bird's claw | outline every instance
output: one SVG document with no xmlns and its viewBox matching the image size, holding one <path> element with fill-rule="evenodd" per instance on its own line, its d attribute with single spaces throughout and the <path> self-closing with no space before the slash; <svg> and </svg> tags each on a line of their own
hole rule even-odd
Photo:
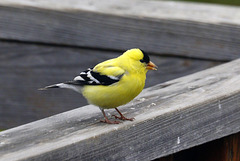
<svg viewBox="0 0 240 161">
<path fill-rule="evenodd" d="M 133 121 L 135 119 L 133 118 L 127 118 L 123 116 L 120 116 L 120 117 L 116 115 L 111 115 L 113 116 L 117 119 L 123 120 L 124 122 L 124 120 Z"/>
<path fill-rule="evenodd" d="M 101 120 L 99 121 L 105 123 L 110 124 L 118 124 L 122 122 L 118 121 L 112 121 L 108 120 L 104 119 L 106 120 Z"/>
</svg>

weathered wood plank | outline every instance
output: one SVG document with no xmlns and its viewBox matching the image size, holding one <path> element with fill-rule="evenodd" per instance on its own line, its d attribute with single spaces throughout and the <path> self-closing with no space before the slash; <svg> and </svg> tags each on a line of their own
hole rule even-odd
<svg viewBox="0 0 240 161">
<path fill-rule="evenodd" d="M 14 43 L 0 42 L 0 73 L 1 77 L 0 82 L 0 129 L 6 129 L 30 122 L 59 113 L 87 104 L 86 100 L 80 95 L 74 92 L 66 90 L 51 91 L 43 93 L 39 93 L 37 89 L 43 86 L 64 81 L 70 80 L 82 71 L 90 67 L 94 66 L 98 63 L 105 60 L 116 57 L 122 53 L 120 52 L 116 52 L 92 50 L 87 49 L 71 48 L 56 46 L 38 45 L 30 44 Z M 159 83 L 211 67 L 220 63 L 216 62 L 194 60 L 177 58 L 170 58 L 154 56 L 152 54 L 151 59 L 158 65 L 160 70 L 148 73 L 148 78 L 146 83 L 146 87 L 152 86 Z"/>
<path fill-rule="evenodd" d="M 103 1 L 93 0 L 92 1 L 86 0 L 83 1 L 67 0 L 59 2 L 55 0 L 46 1 L 42 0 L 38 1 L 24 0 L 15 1 L 13 0 L 2 0 L 0 3 L 0 39 L 6 39 L 46 43 L 70 45 L 119 50 L 124 50 L 129 48 L 138 47 L 150 52 L 167 55 L 177 55 L 187 57 L 220 60 L 231 60 L 239 57 L 240 45 L 240 25 L 239 21 L 240 17 L 240 11 L 239 7 L 235 7 L 198 4 L 175 2 L 153 1 L 134 1 L 122 0 L 121 2 L 104 0 Z"/>
<path fill-rule="evenodd" d="M 139 97 L 121 109 L 126 116 L 135 117 L 133 122 L 127 121 L 118 125 L 109 125 L 97 122 L 102 116 L 98 108 L 90 105 L 28 124 L 2 132 L 0 134 L 0 160 L 92 160 L 96 159 L 103 160 L 150 160 L 171 154 L 175 152 L 208 142 L 240 131 L 240 110 L 239 106 L 240 94 L 240 59 L 229 63 L 161 84 L 145 89 Z"/>
</svg>

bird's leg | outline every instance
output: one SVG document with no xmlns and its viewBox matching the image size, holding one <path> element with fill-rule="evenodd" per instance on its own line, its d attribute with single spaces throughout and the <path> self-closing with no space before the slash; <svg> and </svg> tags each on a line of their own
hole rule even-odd
<svg viewBox="0 0 240 161">
<path fill-rule="evenodd" d="M 116 119 L 125 120 L 133 121 L 135 119 L 133 118 L 127 118 L 124 116 L 123 115 L 117 108 L 115 108 L 116 110 L 120 115 L 120 117 L 115 115 L 113 115 Z"/>
<path fill-rule="evenodd" d="M 100 108 L 100 109 L 102 112 L 104 116 L 105 120 L 99 120 L 102 122 L 110 124 L 118 124 L 121 122 L 119 121 L 110 121 L 107 117 L 104 111 L 104 109 Z"/>
</svg>

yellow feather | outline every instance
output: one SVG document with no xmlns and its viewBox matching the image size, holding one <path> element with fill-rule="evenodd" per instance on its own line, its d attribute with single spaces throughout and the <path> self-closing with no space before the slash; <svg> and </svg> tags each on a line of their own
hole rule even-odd
<svg viewBox="0 0 240 161">
<path fill-rule="evenodd" d="M 104 116 L 105 120 L 101 121 L 110 124 L 117 124 L 121 122 L 117 121 L 110 121 L 105 114 L 104 109 L 115 108 L 120 115 L 120 117 L 115 115 L 115 119 L 128 120 L 133 121 L 134 118 L 127 118 L 115 107 L 125 104 L 129 102 L 137 96 L 143 89 L 145 85 L 146 76 L 147 70 L 157 70 L 157 66 L 151 62 L 149 56 L 145 53 L 138 49 L 132 49 L 128 50 L 120 56 L 114 59 L 111 59 L 98 64 L 93 68 L 93 72 L 91 69 L 80 73 L 80 76 L 75 77 L 73 81 L 71 81 L 64 83 L 60 83 L 44 87 L 39 90 L 43 90 L 53 88 L 64 88 L 71 89 L 82 94 L 87 99 L 89 103 L 98 106 L 101 110 Z M 98 85 L 100 84 L 106 84 L 104 85 Z M 99 74 L 102 75 L 104 76 L 99 76 Z"/>
<path fill-rule="evenodd" d="M 121 67 L 116 66 L 116 64 L 114 64 L 114 59 L 112 59 L 107 61 L 106 61 L 95 66 L 93 70 L 93 71 L 103 74 L 101 75 L 115 76 L 119 76 L 125 73 L 125 69 L 124 71 Z"/>
<path fill-rule="evenodd" d="M 93 70 L 99 72 L 100 74 L 112 76 L 118 76 L 123 75 L 119 82 L 113 84 L 108 86 L 99 85 L 95 86 L 89 85 L 83 86 L 82 93 L 86 98 L 90 104 L 93 104 L 102 108 L 114 108 L 129 102 L 139 94 L 143 89 L 145 85 L 146 75 L 147 71 L 146 66 L 139 60 L 143 58 L 143 53 L 138 49 L 132 49 L 127 51 L 122 55 L 117 58 L 106 61 L 99 64 L 95 66 Z"/>
</svg>

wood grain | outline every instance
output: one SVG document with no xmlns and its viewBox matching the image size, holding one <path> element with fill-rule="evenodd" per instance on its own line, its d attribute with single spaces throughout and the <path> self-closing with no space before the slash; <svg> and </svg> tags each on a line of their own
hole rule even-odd
<svg viewBox="0 0 240 161">
<path fill-rule="evenodd" d="M 240 148 L 239 150 L 240 140 L 240 132 L 209 142 L 205 143 L 205 144 L 190 148 L 168 156 L 157 159 L 153 161 L 187 161 L 191 160 L 198 161 L 239 161 L 240 159 L 239 154 Z"/>
<path fill-rule="evenodd" d="M 82 71 L 97 64 L 105 60 L 119 56 L 122 52 L 101 51 L 95 50 L 75 48 L 55 46 L 5 42 L 1 41 L 0 44 L 0 73 L 1 77 L 0 82 L 0 129 L 6 129 L 40 119 L 78 107 L 83 106 L 87 104 L 86 100 L 79 94 L 68 90 L 50 90 L 46 92 L 39 92 L 37 89 L 44 86 L 65 81 L 71 80 Z M 221 62 L 213 62 L 187 59 L 162 57 L 151 55 L 151 60 L 159 66 L 159 70 L 155 72 L 149 72 L 147 76 L 146 87 L 148 87 L 185 75 L 211 67 L 220 63 Z"/>
<path fill-rule="evenodd" d="M 165 55 L 173 55 L 197 58 L 219 60 L 232 60 L 239 57 L 240 43 L 239 17 L 240 13 L 239 7 L 232 7 L 175 2 L 153 1 L 130 1 L 124 0 L 120 3 L 117 1 L 110 2 L 105 0 L 100 2 L 96 0 L 74 1 L 76 0 L 56 2 L 56 0 L 46 1 L 36 1 L 24 0 L 18 1 L 4 0 L 0 2 L 0 39 L 45 43 L 85 47 L 115 50 L 123 50 L 135 47 L 139 47 L 149 52 Z"/>
<path fill-rule="evenodd" d="M 239 106 L 240 94 L 240 59 L 235 61 L 193 74 L 170 81 L 145 89 L 137 99 L 119 109 L 128 117 L 135 117 L 134 122 L 126 121 L 118 125 L 109 125 L 98 122 L 102 115 L 98 108 L 90 105 L 86 106 L 25 125 L 1 132 L 0 135 L 0 160 L 95 160 L 96 158 L 100 160 L 150 160 L 164 156 L 208 142 L 240 131 L 240 110 Z M 108 112 L 114 113 L 111 109 Z"/>
<path fill-rule="evenodd" d="M 225 147 L 225 155 L 226 161 L 240 161 L 240 133 L 233 135 L 224 139 Z"/>
</svg>

